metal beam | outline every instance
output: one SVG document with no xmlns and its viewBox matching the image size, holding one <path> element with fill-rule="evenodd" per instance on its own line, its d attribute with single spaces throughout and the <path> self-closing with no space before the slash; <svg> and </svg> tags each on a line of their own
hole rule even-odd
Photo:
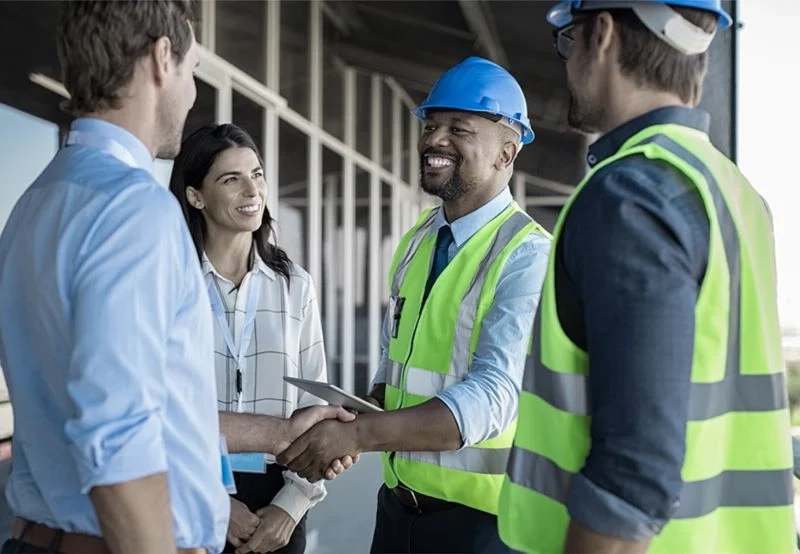
<svg viewBox="0 0 800 554">
<path fill-rule="evenodd" d="M 416 84 L 424 91 L 429 91 L 431 87 L 438 79 L 443 71 L 441 68 L 388 55 L 349 44 L 341 44 L 336 46 L 336 52 L 349 64 L 362 67 L 367 70 L 385 74 Z M 453 60 L 454 65 L 459 60 Z"/>
<path fill-rule="evenodd" d="M 515 194 L 515 199 L 522 208 L 524 202 L 525 208 L 536 207 L 558 207 L 563 206 L 570 196 L 563 195 L 529 196 L 522 196 L 523 202 L 519 202 L 519 198 Z M 282 203 L 293 207 L 302 208 L 308 207 L 310 201 L 305 197 L 283 197 L 281 200 Z M 371 208 L 373 205 L 370 198 L 366 197 L 364 198 L 356 198 L 354 204 L 356 208 Z M 329 207 L 339 207 L 344 205 L 345 201 L 341 198 L 326 198 L 325 203 L 325 210 Z M 381 198 L 380 202 L 380 206 L 384 208 L 390 208 L 392 203 L 390 198 Z M 416 208 L 416 203 L 411 203 L 411 208 Z M 415 213 L 411 218 L 413 220 L 416 215 Z M 406 208 L 401 207 L 401 212 Z M 429 201 L 427 205 L 432 205 Z M 401 199 L 401 205 L 404 203 Z"/>
<path fill-rule="evenodd" d="M 331 22 L 343 35 L 348 36 L 355 32 L 365 31 L 367 25 L 349 2 L 341 2 L 333 3 L 325 0 L 322 4 L 322 9 L 324 14 Z"/>
<path fill-rule="evenodd" d="M 314 283 L 319 283 L 322 277 L 322 146 L 318 135 L 311 134 L 307 137 L 308 151 L 308 183 L 307 196 L 309 203 L 306 221 L 307 243 L 306 267 Z M 323 101 L 322 68 L 323 64 L 322 47 L 323 36 L 322 5 L 318 2 L 312 2 L 309 6 L 310 13 L 309 28 L 309 85 L 310 113 L 309 118 L 312 125 L 321 126 Z"/>
<path fill-rule="evenodd" d="M 528 196 L 525 203 L 527 208 L 534 207 L 563 207 L 570 196 L 553 196 Z"/>
<path fill-rule="evenodd" d="M 420 29 L 426 29 L 440 35 L 447 35 L 465 40 L 470 40 L 474 38 L 472 34 L 465 30 L 447 26 L 437 22 L 424 19 L 418 16 L 392 10 L 388 10 L 376 7 L 375 4 L 379 4 L 384 6 L 391 3 L 386 2 L 372 3 L 363 2 L 358 4 L 358 10 L 370 14 L 387 19 L 395 23 L 402 23 L 414 26 Z"/>
<path fill-rule="evenodd" d="M 341 347 L 342 359 L 341 363 L 340 386 L 349 392 L 353 392 L 355 383 L 355 267 L 356 263 L 355 252 L 356 247 L 355 232 L 355 166 L 351 155 L 346 154 L 343 159 L 343 187 L 342 192 L 343 202 L 342 211 L 343 249 L 341 253 L 341 262 L 343 270 L 343 283 L 341 320 L 342 324 Z M 356 137 L 356 73 L 349 68 L 344 71 L 344 102 L 343 111 L 345 123 L 344 142 L 348 148 L 354 150 Z"/>
<path fill-rule="evenodd" d="M 369 211 L 368 302 L 368 377 L 367 390 L 378 368 L 380 357 L 380 309 L 384 288 L 380 279 L 381 256 L 381 248 L 383 239 L 382 226 L 382 187 L 379 174 L 373 170 L 370 174 L 370 192 L 368 202 Z M 374 74 L 371 78 L 370 143 L 370 157 L 375 162 L 380 162 L 383 147 L 382 142 L 383 121 L 382 110 L 382 84 L 380 76 Z M 386 199 L 387 205 L 390 199 Z"/>
<path fill-rule="evenodd" d="M 459 0 L 459 5 L 464 16 L 469 26 L 476 36 L 481 49 L 486 56 L 496 63 L 508 69 L 509 67 L 509 61 L 497 31 L 495 23 L 489 7 L 481 0 Z"/>
<path fill-rule="evenodd" d="M 538 187 L 563 195 L 570 196 L 574 191 L 576 187 L 569 185 L 538 176 L 522 172 L 518 172 L 522 175 L 524 175 L 526 182 Z"/>
</svg>

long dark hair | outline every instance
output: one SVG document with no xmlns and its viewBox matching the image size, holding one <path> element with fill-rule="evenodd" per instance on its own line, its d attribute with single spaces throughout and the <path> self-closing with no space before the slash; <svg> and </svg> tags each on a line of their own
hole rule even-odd
<svg viewBox="0 0 800 554">
<path fill-rule="evenodd" d="M 190 205 L 186 195 L 186 189 L 189 185 L 201 191 L 203 182 L 216 158 L 220 153 L 230 148 L 244 147 L 253 150 L 263 168 L 263 160 L 253 140 L 247 132 L 233 124 L 213 124 L 204 126 L 194 132 L 183 141 L 180 152 L 174 161 L 169 188 L 179 201 L 198 255 L 201 261 L 205 247 L 207 232 L 206 223 L 201 211 Z M 290 262 L 286 252 L 269 241 L 274 233 L 272 225 L 273 220 L 265 203 L 261 226 L 252 233 L 257 252 L 265 263 L 289 282 L 291 273 Z"/>
</svg>

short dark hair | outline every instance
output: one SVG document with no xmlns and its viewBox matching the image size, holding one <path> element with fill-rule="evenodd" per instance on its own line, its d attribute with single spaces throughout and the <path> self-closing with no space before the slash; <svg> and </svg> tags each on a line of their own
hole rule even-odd
<svg viewBox="0 0 800 554">
<path fill-rule="evenodd" d="M 263 160 L 251 136 L 243 129 L 233 124 L 209 124 L 195 131 L 183 141 L 180 152 L 174 161 L 169 188 L 180 204 L 199 258 L 202 260 L 208 230 L 201 211 L 189 204 L 186 194 L 186 189 L 189 185 L 201 191 L 203 181 L 208 174 L 217 156 L 222 152 L 231 148 L 245 147 L 252 150 L 263 168 Z M 289 282 L 291 272 L 290 261 L 285 251 L 270 242 L 273 232 L 273 220 L 266 205 L 260 226 L 252 235 L 258 253 L 265 263 Z"/>
<path fill-rule="evenodd" d="M 194 20 L 194 0 L 106 0 L 78 1 L 72 0 L 64 3 L 57 35 L 57 47 L 63 83 L 72 98 L 62 104 L 63 109 L 74 116 L 119 107 L 122 89 L 131 81 L 137 61 L 148 54 L 154 42 L 164 36 L 171 40 L 174 57 L 180 64 L 191 46 L 192 36 L 190 25 Z"/>
<path fill-rule="evenodd" d="M 703 83 L 708 67 L 708 52 L 694 55 L 685 55 L 675 49 L 651 32 L 631 9 L 613 9 L 608 11 L 616 21 L 619 31 L 620 45 L 619 62 L 623 73 L 632 78 L 641 86 L 647 86 L 676 94 L 686 103 L 699 102 L 702 92 Z M 718 16 L 708 11 L 671 6 L 677 12 L 688 21 L 708 32 L 716 31 Z M 583 28 L 583 43 L 588 44 L 597 19 L 592 16 Z"/>
</svg>

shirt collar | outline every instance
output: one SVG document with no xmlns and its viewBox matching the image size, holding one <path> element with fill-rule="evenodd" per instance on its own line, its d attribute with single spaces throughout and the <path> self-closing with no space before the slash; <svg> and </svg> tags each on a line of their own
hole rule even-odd
<svg viewBox="0 0 800 554">
<path fill-rule="evenodd" d="M 449 223 L 456 247 L 459 248 L 484 226 L 506 209 L 513 200 L 509 187 L 505 187 L 501 192 L 496 195 L 493 199 L 476 210 L 454 221 Z M 444 208 L 441 206 L 434 219 L 432 229 L 436 232 L 442 227 L 448 224 L 445 217 Z"/>
<path fill-rule="evenodd" d="M 591 167 L 617 153 L 622 146 L 633 136 L 648 127 L 664 124 L 676 124 L 696 129 L 703 132 L 708 133 L 710 125 L 710 115 L 701 109 L 680 107 L 667 107 L 654 110 L 625 123 L 603 136 L 590 146 L 587 155 L 587 162 Z"/>
<path fill-rule="evenodd" d="M 71 123 L 71 130 L 79 131 L 100 136 L 109 139 L 113 140 L 121 145 L 132 155 L 138 166 L 152 173 L 154 170 L 154 161 L 150 152 L 144 144 L 134 135 L 120 126 L 101 119 L 93 118 L 78 118 Z"/>
<path fill-rule="evenodd" d="M 251 253 L 251 268 L 262 273 L 273 281 L 277 277 L 276 272 L 266 264 L 258 254 L 254 244 Z M 205 252 L 202 255 L 201 265 L 204 276 L 212 274 L 221 279 L 228 280 L 219 273 L 210 261 Z"/>
</svg>

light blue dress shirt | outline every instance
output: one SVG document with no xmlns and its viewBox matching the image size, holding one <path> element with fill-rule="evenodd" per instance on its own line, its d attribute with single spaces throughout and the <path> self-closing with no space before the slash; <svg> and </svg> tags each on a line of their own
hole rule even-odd
<svg viewBox="0 0 800 554">
<path fill-rule="evenodd" d="M 460 430 L 464 448 L 497 436 L 513 421 L 517 412 L 518 400 L 531 331 L 547 266 L 551 240 L 537 233 L 532 233 L 509 257 L 499 277 L 495 299 L 484 320 L 467 378 L 437 395 L 452 412 Z M 501 193 L 479 209 L 450 223 L 454 241 L 447 252 L 450 261 L 474 234 L 508 207 L 512 200 L 510 190 L 506 187 Z M 388 361 L 388 349 L 391 325 L 390 316 L 387 311 L 382 328 L 381 361 L 372 385 L 385 383 Z M 436 216 L 430 233 L 438 233 L 439 228 L 448 224 L 441 209 Z"/>
<path fill-rule="evenodd" d="M 139 140 L 120 127 L 95 119 L 78 119 L 72 126 L 89 144 L 65 146 L 15 205 L 0 241 L 0 355 L 15 413 L 13 468 L 5 495 L 15 515 L 56 528 L 98 536 L 102 534 L 88 492 L 95 486 L 119 483 L 167 471 L 176 540 L 179 547 L 204 547 L 213 553 L 223 550 L 229 513 L 229 499 L 222 484 L 214 371 L 212 318 L 208 297 L 195 250 L 176 199 L 153 179 L 151 155 Z"/>
</svg>

